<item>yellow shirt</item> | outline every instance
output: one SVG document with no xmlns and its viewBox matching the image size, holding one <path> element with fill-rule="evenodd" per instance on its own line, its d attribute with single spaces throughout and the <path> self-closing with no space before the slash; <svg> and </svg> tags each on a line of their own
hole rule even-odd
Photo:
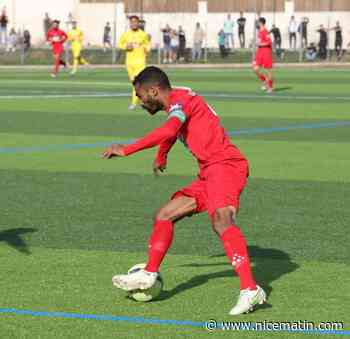
<svg viewBox="0 0 350 339">
<path fill-rule="evenodd" d="M 68 41 L 70 41 L 73 48 L 75 46 L 79 46 L 81 47 L 83 43 L 83 37 L 84 39 L 83 33 L 80 29 L 76 28 L 78 29 L 72 29 L 72 30 L 68 32 Z"/>
<path fill-rule="evenodd" d="M 136 31 L 130 30 L 122 34 L 118 46 L 121 49 L 126 50 L 127 44 L 133 44 L 133 49 L 126 52 L 126 64 L 137 63 L 145 63 L 147 54 L 150 50 L 150 43 L 149 36 L 142 30 L 140 29 Z"/>
</svg>

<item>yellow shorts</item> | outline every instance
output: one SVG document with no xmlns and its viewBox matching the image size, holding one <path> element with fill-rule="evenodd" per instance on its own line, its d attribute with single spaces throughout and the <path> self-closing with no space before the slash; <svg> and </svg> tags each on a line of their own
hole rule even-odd
<svg viewBox="0 0 350 339">
<path fill-rule="evenodd" d="M 146 67 L 145 63 L 137 64 L 128 64 L 126 65 L 128 74 L 130 81 L 133 81 L 136 76 L 144 69 L 146 68 Z"/>
</svg>

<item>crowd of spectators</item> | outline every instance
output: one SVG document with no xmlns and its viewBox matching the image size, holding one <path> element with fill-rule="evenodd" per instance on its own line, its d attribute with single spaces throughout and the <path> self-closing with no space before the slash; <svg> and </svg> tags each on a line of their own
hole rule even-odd
<svg viewBox="0 0 350 339">
<path fill-rule="evenodd" d="M 294 15 L 290 17 L 287 28 L 289 50 L 295 51 L 298 50 L 302 52 L 306 60 L 313 61 L 317 59 L 324 60 L 328 58 L 333 46 L 329 46 L 329 34 L 334 31 L 335 37 L 334 53 L 339 61 L 344 54 L 343 43 L 343 28 L 338 20 L 334 27 L 327 27 L 320 25 L 316 32 L 320 35 L 317 43 L 314 41 L 310 43 L 308 38 L 310 21 L 308 17 L 303 17 L 298 20 Z M 167 24 L 161 29 L 162 39 L 161 47 L 163 63 L 172 63 L 188 61 L 198 61 L 203 59 L 207 35 L 205 28 L 198 21 L 195 25 L 192 39 L 188 39 L 185 31 L 182 26 L 174 28 Z M 246 19 L 242 11 L 237 18 L 233 18 L 231 14 L 228 14 L 222 24 L 222 27 L 217 34 L 217 42 L 221 57 L 225 58 L 237 48 L 243 49 L 254 45 L 251 41 L 247 47 L 246 32 Z M 10 53 L 20 49 L 27 53 L 31 46 L 31 34 L 27 29 L 17 30 L 9 25 L 9 19 L 4 6 L 0 13 L 0 48 Z M 281 28 L 274 24 L 270 25 L 270 32 L 273 42 L 273 48 L 278 58 L 283 59 L 285 54 L 285 49 L 282 49 L 282 39 Z M 112 39 L 112 28 L 110 22 L 107 21 L 102 31 L 102 43 L 104 52 L 113 48 Z M 45 42 L 47 33 L 51 26 L 53 21 L 50 17 L 49 13 L 45 13 L 43 20 L 43 37 Z M 192 46 L 188 46 L 188 40 L 192 40 Z M 235 40 L 239 42 L 235 47 Z"/>
</svg>

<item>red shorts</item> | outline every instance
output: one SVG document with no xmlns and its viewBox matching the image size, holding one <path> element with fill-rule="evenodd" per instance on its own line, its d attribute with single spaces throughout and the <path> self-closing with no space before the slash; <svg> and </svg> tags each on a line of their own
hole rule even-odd
<svg viewBox="0 0 350 339">
<path fill-rule="evenodd" d="M 271 69 L 273 65 L 273 61 L 272 50 L 269 48 L 262 48 L 258 49 L 255 60 L 253 64 L 267 69 Z"/>
<path fill-rule="evenodd" d="M 52 47 L 52 51 L 54 55 L 60 55 L 62 54 L 64 50 L 63 45 L 55 45 Z"/>
<path fill-rule="evenodd" d="M 233 205 L 238 211 L 239 205 L 240 195 L 246 184 L 249 173 L 248 162 L 243 160 L 244 161 L 230 161 L 223 163 L 219 163 L 211 165 L 206 168 L 199 174 L 198 179 L 194 181 L 189 185 L 173 194 L 172 199 L 181 196 L 186 196 L 195 198 L 197 206 L 196 213 L 207 211 L 211 218 L 216 209 Z"/>
</svg>

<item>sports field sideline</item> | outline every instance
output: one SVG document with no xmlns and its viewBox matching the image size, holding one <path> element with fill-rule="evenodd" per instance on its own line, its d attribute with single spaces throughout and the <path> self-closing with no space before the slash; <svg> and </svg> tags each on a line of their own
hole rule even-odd
<svg viewBox="0 0 350 339">
<path fill-rule="evenodd" d="M 151 172 L 154 149 L 125 159 L 103 161 L 100 156 L 105 146 L 113 142 L 130 142 L 161 123 L 166 117 L 161 114 L 151 118 L 143 110 L 127 111 L 130 88 L 125 70 L 89 69 L 73 77 L 64 72 L 56 79 L 51 79 L 46 69 L 27 70 L 15 69 L 0 71 L 0 180 L 1 184 L 0 255 L 0 334 L 1 338 L 203 338 L 208 336 L 250 338 L 294 338 L 350 336 L 350 238 L 348 230 L 350 219 L 350 74 L 348 69 L 281 69 L 276 70 L 276 92 L 270 96 L 261 92 L 254 76 L 248 69 L 168 69 L 169 76 L 175 85 L 188 87 L 205 96 L 220 116 L 227 131 L 250 161 L 251 175 L 248 187 L 243 195 L 238 221 L 248 240 L 255 276 L 269 294 L 268 305 L 251 314 L 232 319 L 227 313 L 237 299 L 239 284 L 205 215 L 189 218 L 176 226 L 174 243 L 161 271 L 166 286 L 159 301 L 144 304 L 133 302 L 111 286 L 111 277 L 144 260 L 153 213 L 174 191 L 190 182 L 197 175 L 196 163 L 179 143 L 170 154 L 168 171 L 156 180 Z M 263 321 L 335 321 L 344 323 L 344 328 L 333 332 L 261 332 L 246 330 L 239 333 L 219 330 L 210 335 L 203 325 L 208 319 L 256 322 Z"/>
</svg>

